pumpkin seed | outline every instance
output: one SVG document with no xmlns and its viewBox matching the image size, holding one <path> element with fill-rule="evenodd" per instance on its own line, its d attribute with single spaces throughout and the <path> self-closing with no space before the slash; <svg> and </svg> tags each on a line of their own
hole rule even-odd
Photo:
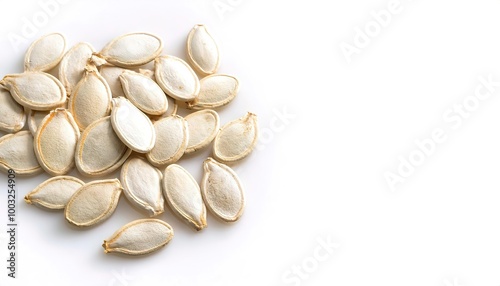
<svg viewBox="0 0 500 286">
<path fill-rule="evenodd" d="M 80 130 L 84 130 L 89 125 L 96 120 L 109 115 L 111 110 L 111 90 L 103 77 L 98 72 L 94 65 L 88 65 L 83 77 L 75 87 L 72 95 L 69 99 L 68 106 L 69 111 L 71 112 Z"/>
<path fill-rule="evenodd" d="M 122 87 L 119 77 L 126 69 L 123 68 L 110 65 L 102 65 L 99 69 L 100 74 L 106 81 L 111 91 L 112 95 L 112 97 L 125 97 L 125 94 Z"/>
<path fill-rule="evenodd" d="M 95 50 L 89 43 L 81 42 L 72 47 L 64 56 L 60 63 L 59 68 L 59 78 L 69 96 L 72 92 L 73 88 L 76 86 L 83 76 L 88 62 Z"/>
<path fill-rule="evenodd" d="M 76 147 L 75 161 L 78 171 L 82 174 L 88 176 L 102 176 L 110 173 L 114 171 L 122 165 L 132 152 L 125 144 L 123 144 L 112 128 L 110 115 L 94 122 L 83 131 Z"/>
<path fill-rule="evenodd" d="M 190 32 L 188 36 L 186 48 L 187 48 L 187 58 L 197 72 L 203 75 L 207 75 L 215 73 L 219 67 L 220 59 L 219 50 L 217 44 L 207 29 L 205 25 L 195 25 Z"/>
<path fill-rule="evenodd" d="M 35 136 L 37 130 L 43 120 L 50 112 L 51 111 L 44 111 L 28 110 L 27 114 L 29 114 L 27 121 L 28 121 L 28 127 L 32 135 Z"/>
<path fill-rule="evenodd" d="M 78 127 L 75 122 L 72 115 L 66 109 L 58 108 L 49 113 L 44 119 L 40 125 L 35 135 L 34 142 L 34 146 L 35 154 L 42 168 L 48 173 L 54 176 L 63 175 L 70 171 L 74 164 L 75 150 L 80 134 Z"/>
<path fill-rule="evenodd" d="M 24 199 L 28 204 L 33 204 L 40 207 L 52 210 L 64 209 L 66 205 L 72 196 L 84 183 L 78 178 L 70 176 L 58 176 L 49 179 L 40 184 L 32 191 L 25 196 Z"/>
<path fill-rule="evenodd" d="M 148 164 L 147 161 L 141 158 L 131 158 L 124 164 L 121 170 L 121 181 L 123 185 L 125 195 L 131 204 L 140 210 L 146 212 L 150 217 L 158 215 L 164 212 L 164 199 L 162 194 L 161 185 L 162 173 L 157 169 Z"/>
<path fill-rule="evenodd" d="M 239 179 L 235 172 L 228 166 L 218 162 L 211 158 L 207 158 L 204 162 L 204 173 L 201 184 L 201 193 L 206 206 L 211 213 L 218 218 L 226 222 L 234 222 L 238 220 L 242 214 L 245 204 L 243 188 Z"/>
<path fill-rule="evenodd" d="M 33 137 L 29 131 L 20 131 L 16 133 L 5 135 L 0 138 L 0 171 L 7 173 L 9 169 L 13 169 L 17 175 L 34 175 L 42 172 L 43 170 L 39 164 L 33 149 Z"/>
<path fill-rule="evenodd" d="M 185 119 L 177 115 L 173 115 L 161 119 L 155 122 L 154 125 L 156 136 L 156 141 L 153 148 L 146 156 L 150 163 L 157 167 L 162 167 L 175 162 L 181 158 L 185 151 L 189 140 L 188 127 Z"/>
<path fill-rule="evenodd" d="M 206 208 L 203 202 L 199 186 L 195 179 L 182 167 L 176 164 L 172 164 L 165 169 L 163 179 L 163 190 L 165 198 L 171 209 L 178 217 L 198 231 L 201 230 L 207 226 L 206 219 Z"/>
<path fill-rule="evenodd" d="M 208 76 L 200 80 L 200 91 L 197 97 L 193 100 L 188 103 L 188 108 L 193 109 L 200 110 L 198 109 L 217 108 L 226 105 L 230 102 L 236 97 L 239 87 L 239 81 L 235 77 L 227 75 L 219 74 Z"/>
<path fill-rule="evenodd" d="M 10 92 L 13 98 L 20 104 L 27 108 L 34 110 L 50 110 L 63 105 L 66 101 L 66 93 L 64 87 L 58 79 L 48 73 L 32 71 L 34 72 L 26 72 L 19 74 L 13 74 L 7 75 L 0 81 L 0 85 L 4 85 Z"/>
<path fill-rule="evenodd" d="M 111 122 L 114 130 L 122 142 L 135 152 L 142 153 L 148 153 L 154 146 L 156 137 L 155 130 L 149 118 L 129 101 L 122 97 L 112 99 L 113 106 L 111 116 Z"/>
<path fill-rule="evenodd" d="M 149 118 L 154 122 L 166 117 L 173 115 L 174 115 L 177 113 L 178 105 L 175 100 L 170 97 L 171 96 L 166 96 L 168 103 L 168 107 L 167 111 L 163 114 L 159 116 L 154 116 L 150 115 Z"/>
<path fill-rule="evenodd" d="M 199 92 L 200 88 L 200 83 L 197 76 L 188 64 L 179 58 L 172 56 L 162 56 L 155 59 L 155 77 L 158 84 L 163 90 L 168 95 L 175 99 L 183 101 L 190 101 L 195 99 Z"/>
<path fill-rule="evenodd" d="M 122 191 L 122 187 L 118 179 L 111 179 L 107 180 L 100 180 L 87 183 L 77 190 L 75 194 L 72 196 L 65 209 L 65 217 L 68 222 L 79 227 L 85 227 L 97 224 L 107 219 L 114 211 L 118 203 Z"/>
<path fill-rule="evenodd" d="M 163 90 L 159 87 L 157 83 L 147 76 L 133 71 L 124 71 L 119 77 L 126 97 L 138 108 L 145 113 L 151 115 L 160 115 L 165 113 L 168 108 L 168 102 Z"/>
<path fill-rule="evenodd" d="M 111 64 L 122 67 L 134 67 L 146 64 L 156 58 L 161 53 L 163 46 L 162 42 L 160 38 L 151 34 L 145 33 L 132 33 L 130 34 L 123 35 L 114 39 L 105 46 L 99 53 L 94 55 L 93 60 L 99 60 L 94 58 L 96 57 L 100 58 Z"/>
<path fill-rule="evenodd" d="M 5 132 L 12 133 L 17 132 L 23 128 L 25 124 L 27 115 L 24 108 L 13 99 L 9 91 L 5 89 L 0 87 L 0 130 Z"/>
<path fill-rule="evenodd" d="M 214 141 L 213 149 L 213 153 L 216 158 L 217 159 L 223 162 L 231 162 L 240 160 L 250 154 L 257 142 L 258 135 L 257 116 L 254 114 L 249 112 L 244 116 L 228 123 L 221 128 Z"/>
<path fill-rule="evenodd" d="M 108 239 L 104 241 L 103 246 L 105 253 L 109 253 L 116 252 L 131 255 L 141 255 L 153 252 L 166 245 L 174 236 L 174 232 L 171 226 L 165 222 L 157 219 L 138 219 L 127 224 L 118 230 Z"/>
<path fill-rule="evenodd" d="M 65 37 L 61 34 L 57 33 L 54 33 L 43 36 L 31 44 L 25 56 L 24 65 L 25 71 L 47 71 L 53 68 L 60 62 L 64 55 L 66 47 L 66 42 Z"/>
<path fill-rule="evenodd" d="M 219 122 L 219 117 L 216 111 L 210 110 L 201 110 L 188 115 L 189 116 L 184 117 L 188 124 L 189 141 L 186 149 L 185 154 L 188 154 L 205 147 L 212 142 L 216 135 L 220 127 Z"/>
</svg>

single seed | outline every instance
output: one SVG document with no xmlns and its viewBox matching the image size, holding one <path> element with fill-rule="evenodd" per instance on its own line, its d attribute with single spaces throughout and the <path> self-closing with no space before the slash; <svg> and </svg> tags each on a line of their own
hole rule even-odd
<svg viewBox="0 0 500 286">
<path fill-rule="evenodd" d="M 162 56 L 155 59 L 155 77 L 158 84 L 163 90 L 168 95 L 175 99 L 182 101 L 190 101 L 195 99 L 199 92 L 200 88 L 200 83 L 197 76 L 188 64 L 179 58 L 172 56 Z"/>
<path fill-rule="evenodd" d="M 49 70 L 53 68 L 60 62 L 64 55 L 66 47 L 66 42 L 65 37 L 61 34 L 57 33 L 54 33 L 43 36 L 31 44 L 25 56 L 24 65 L 25 71 L 40 71 L 44 72 Z"/>
<path fill-rule="evenodd" d="M 20 131 L 25 125 L 27 114 L 25 110 L 22 105 L 18 104 L 12 97 L 9 91 L 1 87 L 0 88 L 0 130 L 6 132 L 10 133 L 14 133 Z"/>
<path fill-rule="evenodd" d="M 119 77 L 126 69 L 106 64 L 107 65 L 104 65 L 100 66 L 99 71 L 101 76 L 105 79 L 107 83 L 110 88 L 112 95 L 112 97 L 125 97 L 125 94 L 122 87 Z"/>
<path fill-rule="evenodd" d="M 207 75 L 215 73 L 219 67 L 220 59 L 218 46 L 212 36 L 204 25 L 195 25 L 189 33 L 186 46 L 187 56 L 188 60 L 196 71 L 203 75 Z"/>
<path fill-rule="evenodd" d="M 214 140 L 213 151 L 214 156 L 219 160 L 223 162 L 234 162 L 242 159 L 251 153 L 257 142 L 258 135 L 257 116 L 254 114 L 249 112 L 244 116 L 228 123 L 221 128 Z"/>
<path fill-rule="evenodd" d="M 28 113 L 27 123 L 28 121 L 28 127 L 33 136 L 35 136 L 37 130 L 43 120 L 50 112 L 51 111 L 42 111 L 32 110 L 28 110 L 27 115 Z"/>
<path fill-rule="evenodd" d="M 84 42 L 80 42 L 71 48 L 64 56 L 60 63 L 59 68 L 59 78 L 61 82 L 65 88 L 67 94 L 69 95 L 72 93 L 73 89 L 82 78 L 89 60 L 95 51 L 92 45 Z"/>
<path fill-rule="evenodd" d="M 148 115 L 160 115 L 165 113 L 168 108 L 168 102 L 165 94 L 158 84 L 149 77 L 145 75 L 131 71 L 125 71 L 119 76 L 123 90 L 126 96 L 135 106 Z"/>
<path fill-rule="evenodd" d="M 171 226 L 165 222 L 157 219 L 138 219 L 127 224 L 118 230 L 108 239 L 104 241 L 103 246 L 105 253 L 111 253 L 116 252 L 131 255 L 141 255 L 153 252 L 165 246 L 174 236 L 174 232 Z"/>
<path fill-rule="evenodd" d="M 237 95 L 239 88 L 239 81 L 235 77 L 221 74 L 214 74 L 201 79 L 200 84 L 200 92 L 196 98 L 188 103 L 188 108 L 197 110 L 211 108 L 216 108 L 224 106 L 231 102 Z"/>
<path fill-rule="evenodd" d="M 201 110 L 188 115 L 189 116 L 184 117 L 188 124 L 189 141 L 186 149 L 185 154 L 188 154 L 194 152 L 207 146 L 212 142 L 216 135 L 220 127 L 219 117 L 216 111 L 210 110 Z"/>
<path fill-rule="evenodd" d="M 33 149 L 33 137 L 29 131 L 20 131 L 16 133 L 5 135 L 0 138 L 0 171 L 7 173 L 9 169 L 13 169 L 17 175 L 32 175 L 40 173 L 44 170 L 42 168 L 39 164 Z"/>
<path fill-rule="evenodd" d="M 24 199 L 28 204 L 32 204 L 50 210 L 57 210 L 64 209 L 66 205 L 72 196 L 84 183 L 78 178 L 70 176 L 56 176 L 45 181 L 39 185 L 32 191 L 25 196 Z"/>
<path fill-rule="evenodd" d="M 155 166 L 160 168 L 175 162 L 181 158 L 187 147 L 189 141 L 188 126 L 185 119 L 177 115 L 173 115 L 161 119 L 155 122 L 154 125 L 156 136 L 156 140 L 154 146 L 150 152 L 146 154 L 148 161 Z"/>
</svg>

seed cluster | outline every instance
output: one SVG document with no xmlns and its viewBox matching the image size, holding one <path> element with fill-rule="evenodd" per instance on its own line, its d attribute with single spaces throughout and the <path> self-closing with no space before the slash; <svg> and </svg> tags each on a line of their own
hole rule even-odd
<svg viewBox="0 0 500 286">
<path fill-rule="evenodd" d="M 164 212 L 166 203 L 178 218 L 196 230 L 201 230 L 207 226 L 206 209 L 223 222 L 233 222 L 239 220 L 245 205 L 243 187 L 237 175 L 227 164 L 243 159 L 252 151 L 257 141 L 258 132 L 256 115 L 251 112 L 220 127 L 219 114 L 214 110 L 231 102 L 238 93 L 239 81 L 233 76 L 217 73 L 220 63 L 220 54 L 215 40 L 204 25 L 195 25 L 188 35 L 186 43 L 187 62 L 180 58 L 163 54 L 163 44 L 159 37 L 146 33 L 131 33 L 115 38 L 98 52 L 88 43 L 81 42 L 66 51 L 66 38 L 58 33 L 48 34 L 35 41 L 25 54 L 24 73 L 6 75 L 0 82 L 0 130 L 10 133 L 0 138 L 0 171 L 14 170 L 18 175 L 33 175 L 44 172 L 52 176 L 25 196 L 26 202 L 48 210 L 63 210 L 68 223 L 85 229 L 106 220 L 115 211 L 122 193 L 133 207 L 150 218 L 132 221 L 116 231 L 103 245 L 106 253 L 117 252 L 132 255 L 146 254 L 165 246 L 174 236 L 173 228 L 165 222 L 152 218 Z M 208 147 L 213 142 L 213 158 L 208 157 L 203 163 L 203 177 L 200 185 L 188 171 L 176 163 L 182 156 Z M 97 179 L 115 171 L 121 167 L 120 177 L 113 179 Z M 185 117 L 176 114 L 180 105 L 193 111 Z M 75 167 L 81 175 L 80 179 L 66 174 Z M 154 71 L 146 68 L 147 63 L 154 63 Z M 55 68 L 59 71 L 57 77 L 50 74 Z M 93 179 L 84 183 L 83 178 Z"/>
</svg>

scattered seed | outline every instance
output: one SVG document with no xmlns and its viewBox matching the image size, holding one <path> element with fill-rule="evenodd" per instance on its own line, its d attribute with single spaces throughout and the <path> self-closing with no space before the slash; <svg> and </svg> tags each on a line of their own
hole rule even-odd
<svg viewBox="0 0 500 286">
<path fill-rule="evenodd" d="M 32 204 L 46 209 L 55 210 L 64 209 L 66 205 L 72 196 L 84 183 L 78 178 L 70 176 L 56 176 L 58 177 L 53 177 L 45 181 L 39 185 L 32 191 L 25 196 L 24 199 L 28 204 Z"/>
<path fill-rule="evenodd" d="M 44 111 L 28 110 L 27 114 L 29 115 L 27 119 L 28 125 L 28 127 L 32 135 L 35 136 L 37 130 L 43 120 L 50 112 L 51 111 Z"/>
<path fill-rule="evenodd" d="M 216 135 L 220 127 L 219 117 L 216 111 L 210 110 L 201 110 L 188 115 L 189 116 L 184 117 L 188 124 L 189 141 L 186 149 L 185 154 L 188 154 L 194 152 L 207 146 L 212 142 Z"/>
<path fill-rule="evenodd" d="M 177 115 L 173 115 L 161 119 L 155 122 L 154 125 L 156 136 L 156 140 L 153 148 L 146 156 L 149 162 L 155 166 L 160 168 L 175 162 L 181 158 L 185 151 L 189 140 L 188 127 L 185 119 Z"/>
<path fill-rule="evenodd" d="M 5 89 L 0 87 L 0 130 L 6 132 L 10 133 L 14 133 L 20 131 L 24 127 L 26 120 L 27 115 L 24 108 L 13 99 L 9 91 Z"/>
<path fill-rule="evenodd" d="M 239 87 L 239 81 L 235 77 L 221 74 L 214 74 L 201 79 L 200 84 L 200 92 L 196 98 L 188 103 L 188 108 L 197 110 L 211 108 L 217 108 L 228 104 L 236 97 Z"/>
<path fill-rule="evenodd" d="M 197 76 L 188 64 L 179 58 L 172 56 L 162 56 L 155 59 L 155 77 L 158 84 L 163 90 L 168 95 L 175 99 L 182 101 L 190 101 L 195 99 L 199 92 L 200 88 L 200 83 Z"/>
<path fill-rule="evenodd" d="M 133 71 L 124 71 L 119 77 L 124 92 L 127 98 L 138 108 L 145 113 L 151 115 L 160 115 L 165 113 L 168 108 L 168 102 L 163 90 L 159 87 L 157 83 L 147 76 Z"/>
<path fill-rule="evenodd" d="M 66 42 L 65 37 L 61 34 L 57 33 L 54 33 L 43 36 L 31 44 L 25 56 L 24 65 L 25 71 L 40 71 L 44 72 L 49 70 L 55 67 L 61 60 L 65 52 L 66 46 Z"/>
<path fill-rule="evenodd" d="M 9 169 L 13 169 L 17 175 L 34 175 L 42 172 L 43 170 L 39 164 L 33 149 L 33 137 L 29 131 L 20 131 L 16 133 L 6 135 L 0 138 L 0 171 L 7 173 Z"/>
<path fill-rule="evenodd" d="M 59 78 L 69 96 L 72 92 L 73 88 L 76 86 L 83 76 L 88 62 L 92 55 L 95 51 L 92 45 L 88 44 L 90 43 L 81 42 L 72 47 L 64 56 L 60 63 L 59 68 Z"/>
<path fill-rule="evenodd" d="M 187 43 L 186 47 L 188 60 L 196 71 L 203 75 L 207 75 L 215 73 L 219 66 L 220 58 L 218 46 L 212 36 L 208 31 L 205 25 L 195 25 L 188 35 Z"/>
<path fill-rule="evenodd" d="M 244 116 L 228 123 L 221 128 L 214 140 L 213 151 L 214 156 L 219 160 L 223 162 L 234 162 L 242 159 L 251 153 L 257 142 L 258 135 L 257 118 L 255 114 L 249 112 Z"/>
<path fill-rule="evenodd" d="M 112 97 L 125 97 L 125 94 L 122 87 L 119 77 L 126 69 L 123 68 L 110 65 L 102 65 L 99 69 L 100 74 L 106 81 L 111 91 L 112 95 Z"/>
</svg>

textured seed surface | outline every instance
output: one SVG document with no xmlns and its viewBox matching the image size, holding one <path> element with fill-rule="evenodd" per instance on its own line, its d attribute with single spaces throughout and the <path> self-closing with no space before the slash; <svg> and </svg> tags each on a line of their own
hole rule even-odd
<svg viewBox="0 0 500 286">
<path fill-rule="evenodd" d="M 24 127 L 26 120 L 26 113 L 23 107 L 14 100 L 11 95 L 9 91 L 5 89 L 0 87 L 0 130 L 5 132 L 12 133 L 18 132 L 20 130 Z"/>
<path fill-rule="evenodd" d="M 66 46 L 66 42 L 65 37 L 61 34 L 57 33 L 54 33 L 43 36 L 37 40 L 29 47 L 25 57 L 24 65 L 25 71 L 47 71 L 55 67 L 61 60 L 65 52 Z"/>
<path fill-rule="evenodd" d="M 82 131 L 93 122 L 110 114 L 111 108 L 111 99 L 112 97 L 110 88 L 105 80 L 94 67 L 88 66 L 86 71 L 83 77 L 75 87 L 73 93 L 69 99 L 68 104 L 68 109 L 73 115 L 78 126 Z"/>
<path fill-rule="evenodd" d="M 150 217 L 155 216 L 164 212 L 164 200 L 161 188 L 162 173 L 157 169 L 153 167 L 145 160 L 141 158 L 130 158 L 123 166 L 121 170 L 121 177 L 120 177 L 124 190 L 124 194 L 131 204 L 149 215 Z"/>
<path fill-rule="evenodd" d="M 155 59 L 155 77 L 158 84 L 163 90 L 168 95 L 175 99 L 183 101 L 190 101 L 195 99 L 199 92 L 200 88 L 200 83 L 196 74 L 186 62 L 174 56 L 162 56 Z"/>
<path fill-rule="evenodd" d="M 71 48 L 64 56 L 60 63 L 59 68 L 59 78 L 61 82 L 65 88 L 68 95 L 71 94 L 73 89 L 83 76 L 88 62 L 92 55 L 95 51 L 92 45 L 84 42 L 80 42 Z"/>
<path fill-rule="evenodd" d="M 51 112 L 44 118 L 35 135 L 34 146 L 36 156 L 42 168 L 48 173 L 54 176 L 63 175 L 70 171 L 74 164 L 75 150 L 80 134 L 79 130 L 71 114 L 66 109 L 58 108 Z"/>
<path fill-rule="evenodd" d="M 126 96 L 135 106 L 145 113 L 151 115 L 160 115 L 165 113 L 168 108 L 168 103 L 166 95 L 156 82 L 149 77 L 140 73 L 129 71 L 124 71 L 120 76 L 121 85 Z"/>
<path fill-rule="evenodd" d="M 236 173 L 229 167 L 210 158 L 207 158 L 204 163 L 204 174 L 201 183 L 201 192 L 206 206 L 211 213 L 218 218 L 226 222 L 233 222 L 239 219 L 243 212 L 245 203 L 243 187 Z"/>
<path fill-rule="evenodd" d="M 103 246 L 105 253 L 110 253 L 117 252 L 132 255 L 141 255 L 153 252 L 166 245 L 174 236 L 174 232 L 171 226 L 165 222 L 157 219 L 141 219 L 130 222 L 114 233 L 110 238 L 104 241 Z"/>
<path fill-rule="evenodd" d="M 207 146 L 212 142 L 216 135 L 218 131 L 220 126 L 219 119 L 217 112 L 210 110 L 201 110 L 188 115 L 189 116 L 184 117 L 188 124 L 189 141 L 185 153 L 188 154 L 196 151 Z"/>
<path fill-rule="evenodd" d="M 123 68 L 110 65 L 102 65 L 99 70 L 100 74 L 105 79 L 109 86 L 112 94 L 112 97 L 125 97 L 125 94 L 122 87 L 119 77 L 126 69 Z"/>
<path fill-rule="evenodd" d="M 33 136 L 35 135 L 38 128 L 43 120 L 50 112 L 51 111 L 43 111 L 29 110 L 27 119 L 28 127 Z"/>
<path fill-rule="evenodd" d="M 203 202 L 199 186 L 195 179 L 182 167 L 176 164 L 172 164 L 165 169 L 163 179 L 163 190 L 165 198 L 173 212 L 186 223 L 199 231 L 207 226 L 206 219 L 206 208 Z"/>
<path fill-rule="evenodd" d="M 65 209 L 65 217 L 68 222 L 76 226 L 83 227 L 91 226 L 99 223 L 108 218 L 115 210 L 119 200 L 122 191 L 122 187 L 118 179 L 109 179 L 90 182 L 84 185 L 76 191 L 76 193 L 72 196 Z"/>
<path fill-rule="evenodd" d="M 76 147 L 75 161 L 78 171 L 82 174 L 88 176 L 102 176 L 110 173 L 114 171 L 122 165 L 132 152 L 119 138 L 113 130 L 110 117 L 108 116 L 96 121 L 87 127 L 81 135 L 80 139 Z"/>
<path fill-rule="evenodd" d="M 39 185 L 32 191 L 26 195 L 24 199 L 28 204 L 32 204 L 46 209 L 57 210 L 64 209 L 66 205 L 72 196 L 80 187 L 84 185 L 84 182 L 75 177 L 69 176 L 56 176 L 45 181 Z"/>
<path fill-rule="evenodd" d="M 19 74 L 14 74 L 6 75 L 0 83 L 4 85 L 10 92 L 13 98 L 20 104 L 27 108 L 34 110 L 50 110 L 63 105 L 66 101 L 66 93 L 64 88 L 60 81 L 52 75 L 42 72 L 26 72 Z"/>
<path fill-rule="evenodd" d="M 213 153 L 216 158 L 217 159 L 223 162 L 231 162 L 240 160 L 250 154 L 257 142 L 258 135 L 257 116 L 252 113 L 247 113 L 247 115 L 228 123 L 221 128 L 214 141 L 213 149 Z"/>
<path fill-rule="evenodd" d="M 186 46 L 188 59 L 195 70 L 201 74 L 206 75 L 215 73 L 219 66 L 220 58 L 218 46 L 212 36 L 204 25 L 195 25 L 188 35 L 187 44 Z"/>
<path fill-rule="evenodd" d="M 113 106 L 111 116 L 111 122 L 114 130 L 122 142 L 135 152 L 142 153 L 146 153 L 152 150 L 156 139 L 155 129 L 150 119 L 129 101 L 124 98 L 120 97 L 113 99 Z"/>
<path fill-rule="evenodd" d="M 145 64 L 151 61 L 161 53 L 163 46 L 161 39 L 153 35 L 145 33 L 131 33 L 115 38 L 104 47 L 98 55 L 108 62 L 121 67 L 133 67 Z"/>
<path fill-rule="evenodd" d="M 233 100 L 236 96 L 238 92 L 239 88 L 239 81 L 235 77 L 227 75 L 219 74 L 215 74 L 201 79 L 200 84 L 200 91 L 197 97 L 192 101 L 188 103 L 188 108 L 199 110 L 199 109 L 216 108 L 223 106 L 227 104 Z"/>
<path fill-rule="evenodd" d="M 0 171 L 7 173 L 8 169 L 13 169 L 17 175 L 33 175 L 42 172 L 43 170 L 39 164 L 33 149 L 33 137 L 29 131 L 20 131 L 14 134 L 9 134 L 0 138 Z"/>
<path fill-rule="evenodd" d="M 154 125 L 156 136 L 156 140 L 153 148 L 146 156 L 149 162 L 155 166 L 162 167 L 175 162 L 181 158 L 187 147 L 189 140 L 188 127 L 185 119 L 177 115 L 166 117 L 154 123 Z"/>
</svg>

